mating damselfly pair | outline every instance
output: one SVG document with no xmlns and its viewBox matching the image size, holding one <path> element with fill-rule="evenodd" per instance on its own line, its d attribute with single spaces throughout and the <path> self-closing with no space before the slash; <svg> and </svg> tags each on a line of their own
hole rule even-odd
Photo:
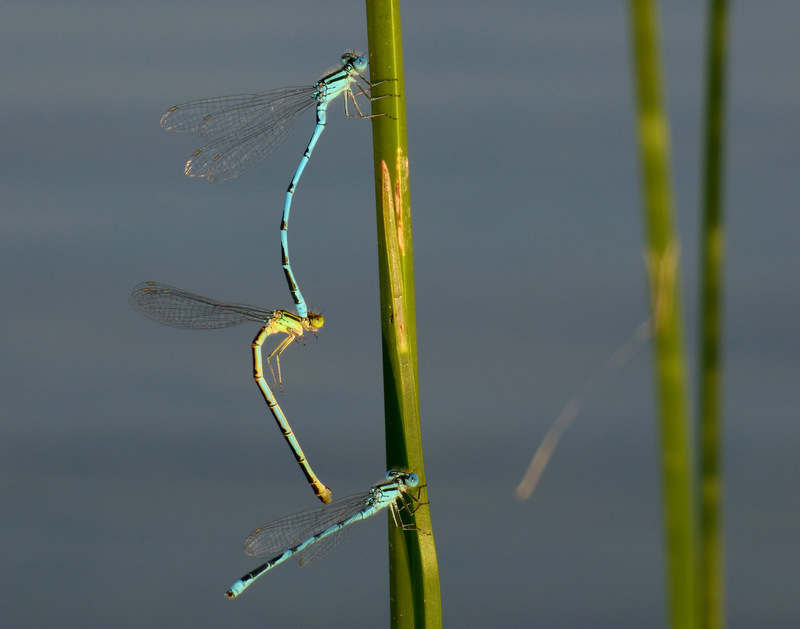
<svg viewBox="0 0 800 629">
<path fill-rule="evenodd" d="M 168 131 L 197 134 L 207 143 L 191 155 L 185 167 L 185 175 L 220 181 L 240 176 L 268 157 L 289 134 L 300 114 L 315 106 L 316 122 L 312 135 L 286 192 L 280 226 L 281 262 L 297 314 L 281 310 L 270 310 L 244 304 L 221 302 L 157 282 L 145 282 L 134 288 L 129 302 L 137 311 L 160 323 L 185 329 L 215 329 L 235 326 L 248 321 L 260 323 L 261 328 L 252 342 L 253 377 L 315 495 L 328 506 L 278 520 L 253 532 L 244 547 L 247 553 L 256 556 L 275 555 L 269 561 L 237 582 L 226 594 L 233 599 L 259 576 L 290 557 L 299 558 L 302 565 L 308 565 L 322 558 L 340 542 L 353 523 L 388 507 L 396 525 L 406 527 L 401 521 L 401 510 L 412 514 L 410 490 L 420 483 L 416 474 L 396 471 L 387 472 L 386 479 L 365 493 L 332 502 L 332 492 L 316 476 L 264 376 L 262 346 L 269 335 L 278 334 L 286 335 L 266 357 L 273 379 L 283 390 L 280 356 L 293 341 L 301 340 L 306 332 L 316 333 L 323 325 L 323 316 L 308 311 L 290 264 L 288 242 L 288 221 L 295 189 L 327 122 L 327 106 L 339 95 L 343 96 L 346 115 L 363 118 L 374 117 L 363 113 L 356 99 L 359 95 L 374 101 L 371 89 L 374 85 L 361 74 L 367 69 L 367 57 L 349 51 L 342 56 L 342 67 L 326 75 L 311 86 L 283 88 L 260 93 L 201 99 L 170 108 L 161 119 L 161 126 Z M 271 361 L 275 358 L 277 377 Z"/>
<path fill-rule="evenodd" d="M 149 282 L 136 287 L 131 296 L 131 305 L 148 317 L 170 326 L 194 329 L 210 329 L 228 327 L 247 321 L 256 321 L 263 326 L 252 344 L 254 377 L 267 404 L 314 492 L 325 503 L 331 502 L 331 492 L 314 474 L 272 391 L 263 378 L 261 347 L 267 336 L 276 333 L 286 334 L 286 338 L 269 354 L 267 361 L 272 371 L 270 359 L 275 357 L 281 385 L 280 355 L 292 341 L 301 339 L 306 331 L 314 332 L 322 326 L 322 317 L 308 310 L 291 268 L 288 246 L 288 223 L 293 195 L 300 178 L 327 123 L 327 108 L 331 101 L 342 94 L 347 117 L 351 116 L 348 104 L 352 104 L 357 117 L 368 118 L 373 115 L 363 113 L 355 96 L 371 97 L 372 83 L 361 75 L 368 66 L 367 57 L 354 52 L 342 54 L 342 66 L 309 86 L 282 88 L 259 93 L 201 99 L 172 107 L 162 116 L 160 124 L 166 130 L 199 135 L 207 144 L 193 153 L 184 167 L 187 175 L 213 181 L 221 181 L 237 177 L 248 172 L 265 159 L 286 139 L 300 114 L 315 106 L 316 122 L 312 135 L 286 193 L 280 226 L 281 262 L 296 309 L 297 315 L 281 310 L 270 310 L 242 304 L 225 303 L 159 283 Z"/>
</svg>

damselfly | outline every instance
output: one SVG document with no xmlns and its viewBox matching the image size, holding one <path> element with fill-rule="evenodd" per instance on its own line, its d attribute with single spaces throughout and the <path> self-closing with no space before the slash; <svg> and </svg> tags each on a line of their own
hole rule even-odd
<svg viewBox="0 0 800 629">
<path fill-rule="evenodd" d="M 370 118 L 374 116 L 363 114 L 355 98 L 360 94 L 372 99 L 370 91 L 373 84 L 362 75 L 368 64 L 367 57 L 353 51 L 342 54 L 342 67 L 326 75 L 311 86 L 284 88 L 258 93 L 203 99 L 172 107 L 161 117 L 161 127 L 169 131 L 197 134 L 209 143 L 192 154 L 185 167 L 185 173 L 190 176 L 205 178 L 209 181 L 222 181 L 246 173 L 271 154 L 283 141 L 292 129 L 298 116 L 312 106 L 316 107 L 316 123 L 313 133 L 287 191 L 281 223 L 281 247 L 282 265 L 299 317 L 307 317 L 307 306 L 296 281 L 290 264 L 287 231 L 293 193 L 317 142 L 327 123 L 327 107 L 331 101 L 340 95 L 344 95 L 345 113 L 347 117 Z M 351 116 L 348 103 L 352 103 L 356 112 Z"/>
<path fill-rule="evenodd" d="M 344 539 L 353 523 L 367 518 L 388 507 L 396 526 L 406 529 L 401 519 L 401 511 L 413 513 L 412 501 L 416 499 L 410 492 L 420 483 L 417 474 L 389 470 L 386 475 L 386 480 L 374 486 L 367 492 L 340 499 L 324 507 L 303 512 L 274 521 L 257 529 L 250 534 L 244 544 L 244 550 L 249 555 L 257 557 L 273 556 L 269 560 L 234 583 L 226 593 L 227 598 L 235 598 L 259 577 L 281 563 L 291 558 L 298 559 L 301 567 L 311 565 L 324 558 Z"/>
<path fill-rule="evenodd" d="M 216 329 L 234 326 L 249 321 L 257 322 L 262 326 L 252 343 L 254 378 L 283 435 L 314 492 L 324 503 L 331 503 L 332 492 L 315 475 L 272 391 L 263 377 L 262 346 L 267 337 L 274 333 L 287 335 L 268 356 L 267 361 L 272 372 L 270 360 L 275 356 L 278 373 L 278 382 L 281 383 L 280 355 L 293 341 L 300 340 L 305 332 L 315 333 L 324 323 L 323 316 L 311 313 L 305 318 L 280 310 L 267 310 L 250 305 L 225 303 L 156 282 L 146 282 L 136 286 L 131 294 L 130 303 L 135 310 L 157 322 L 174 327 L 189 329 Z"/>
</svg>

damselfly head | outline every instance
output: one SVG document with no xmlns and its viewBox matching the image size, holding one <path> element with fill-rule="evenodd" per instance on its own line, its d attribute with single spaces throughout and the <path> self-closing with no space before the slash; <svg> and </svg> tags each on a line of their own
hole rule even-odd
<svg viewBox="0 0 800 629">
<path fill-rule="evenodd" d="M 308 322 L 310 326 L 317 329 L 321 328 L 324 324 L 324 317 L 320 314 L 313 313 L 309 312 L 308 315 Z"/>
<path fill-rule="evenodd" d="M 411 473 L 394 470 L 389 470 L 386 474 L 386 481 L 395 481 L 400 482 L 412 488 L 417 486 L 419 482 L 419 476 L 415 473 Z"/>
<path fill-rule="evenodd" d="M 368 63 L 367 57 L 355 51 L 348 51 L 343 54 L 341 59 L 343 65 L 351 65 L 359 74 L 366 70 Z"/>
</svg>

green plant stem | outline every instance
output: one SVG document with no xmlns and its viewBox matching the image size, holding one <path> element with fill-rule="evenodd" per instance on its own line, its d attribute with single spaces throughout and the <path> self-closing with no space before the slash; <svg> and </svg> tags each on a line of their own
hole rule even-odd
<svg viewBox="0 0 800 629">
<path fill-rule="evenodd" d="M 387 468 L 413 471 L 420 476 L 422 486 L 414 515 L 403 518 L 407 529 L 402 530 L 389 523 L 391 627 L 440 627 L 442 622 L 438 567 L 427 495 L 420 428 L 413 256 L 402 47 L 399 0 L 368 0 L 367 19 L 370 56 L 370 76 L 373 83 L 373 114 L 385 114 L 373 118 L 373 141 L 376 184 L 379 270 L 387 458 Z"/>
<path fill-rule="evenodd" d="M 701 231 L 700 362 L 699 440 L 700 502 L 700 606 L 701 626 L 705 629 L 721 629 L 724 625 L 724 555 L 721 508 L 723 497 L 721 462 L 721 440 L 722 428 L 721 405 L 721 294 L 723 281 L 724 237 L 722 198 L 726 44 L 727 36 L 727 0 L 712 0 L 709 4 L 704 153 L 703 178 L 703 218 Z"/>
<path fill-rule="evenodd" d="M 658 395 L 668 583 L 671 626 L 677 628 L 696 628 L 697 607 L 693 461 L 689 423 L 687 373 L 683 336 L 679 284 L 679 240 L 673 224 L 668 121 L 662 99 L 656 3 L 649 0 L 630 0 L 634 67 L 634 87 L 637 97 L 638 132 L 644 197 L 646 251 L 654 326 L 656 384 Z"/>
</svg>

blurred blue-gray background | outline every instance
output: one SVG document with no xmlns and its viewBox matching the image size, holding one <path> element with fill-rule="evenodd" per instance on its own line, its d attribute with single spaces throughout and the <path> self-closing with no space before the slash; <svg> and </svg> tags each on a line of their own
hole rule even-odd
<svg viewBox="0 0 800 629">
<path fill-rule="evenodd" d="M 251 379 L 250 344 L 256 326 L 193 333 L 156 325 L 128 307 L 129 290 L 140 281 L 157 280 L 218 299 L 292 308 L 279 263 L 278 231 L 283 195 L 314 124 L 311 112 L 270 160 L 240 179 L 215 185 L 183 176 L 183 163 L 200 141 L 163 132 L 157 122 L 168 106 L 191 99 L 313 83 L 348 49 L 367 47 L 363 3 L 10 1 L 0 24 L 3 165 L 0 175 L 1 302 L 0 493 L 2 512 L 0 607 L 5 627 L 388 627 L 386 525 L 384 516 L 362 523 L 326 561 L 307 569 L 283 565 L 233 603 L 223 597 L 231 582 L 258 563 L 240 550 L 247 532 L 266 521 L 316 505 Z M 666 618 L 661 513 L 651 360 L 646 346 L 598 391 L 564 437 L 532 499 L 520 503 L 512 495 L 542 437 L 565 403 L 648 315 L 626 4 L 521 0 L 499 4 L 480 2 L 406 3 L 403 9 L 424 448 L 447 626 L 664 627 Z M 728 614 L 731 628 L 795 627 L 800 619 L 800 507 L 797 484 L 800 473 L 800 290 L 800 5 L 769 0 L 735 4 L 731 27 L 726 193 L 728 238 L 725 303 L 725 441 Z M 344 118 L 338 103 L 295 197 L 291 228 L 293 264 L 309 305 L 327 317 L 324 331 L 283 355 L 284 408 L 317 471 L 339 497 L 364 490 L 385 473 L 371 124 Z M 694 350 L 705 3 L 664 2 L 662 23 L 689 343 Z"/>
</svg>

